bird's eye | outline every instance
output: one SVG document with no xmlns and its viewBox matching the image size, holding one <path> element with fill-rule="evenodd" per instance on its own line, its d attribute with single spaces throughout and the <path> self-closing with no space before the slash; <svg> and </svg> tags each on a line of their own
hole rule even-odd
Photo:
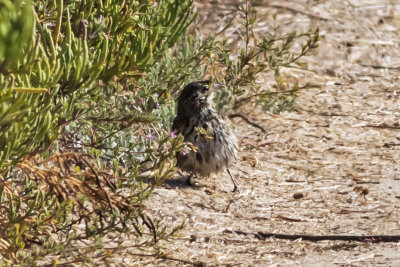
<svg viewBox="0 0 400 267">
<path fill-rule="evenodd" d="M 209 92 L 209 87 L 205 86 L 204 86 L 201 91 L 203 93 L 207 92 L 208 90 Z"/>
</svg>

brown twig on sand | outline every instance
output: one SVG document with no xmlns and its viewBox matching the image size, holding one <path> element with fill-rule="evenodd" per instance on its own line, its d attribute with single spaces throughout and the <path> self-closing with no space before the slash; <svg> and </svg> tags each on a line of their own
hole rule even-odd
<svg viewBox="0 0 400 267">
<path fill-rule="evenodd" d="M 364 235 L 366 236 L 360 235 L 323 235 L 319 236 L 311 235 L 300 235 L 280 234 L 259 232 L 255 233 L 249 233 L 241 231 L 232 231 L 227 229 L 223 231 L 226 233 L 235 233 L 241 235 L 246 235 L 244 236 L 252 235 L 256 238 L 261 240 L 265 240 L 267 238 L 271 237 L 279 239 L 294 240 L 300 239 L 314 242 L 319 241 L 327 240 L 338 241 L 348 241 L 369 242 L 373 243 L 380 242 L 400 242 L 400 235 Z"/>
<path fill-rule="evenodd" d="M 397 125 L 394 126 L 385 124 L 381 124 L 379 125 L 366 125 L 361 127 L 375 128 L 388 129 L 400 130 L 400 127 Z"/>
<path fill-rule="evenodd" d="M 359 64 L 364 67 L 369 67 L 375 69 L 383 69 L 396 70 L 400 70 L 400 65 L 399 67 L 387 66 L 375 65 L 363 64 Z"/>
<path fill-rule="evenodd" d="M 246 122 L 254 127 L 258 128 L 259 129 L 263 132 L 265 133 L 266 131 L 263 127 L 253 122 L 252 122 L 244 116 L 240 114 L 234 113 L 236 114 L 231 114 L 228 116 L 231 120 L 231 118 L 239 117 L 241 118 Z"/>
</svg>

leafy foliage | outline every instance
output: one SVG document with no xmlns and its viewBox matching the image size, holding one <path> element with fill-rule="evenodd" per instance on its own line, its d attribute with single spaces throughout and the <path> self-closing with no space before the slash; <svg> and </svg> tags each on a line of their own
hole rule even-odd
<svg viewBox="0 0 400 267">
<path fill-rule="evenodd" d="M 13 41 L 21 44 L 16 49 L 4 52 L 1 57 L 0 90 L 0 146 L 1 201 L 0 209 L 8 211 L 0 214 L 0 235 L 1 251 L 6 263 L 11 264 L 22 261 L 25 265 L 49 254 L 59 255 L 82 239 L 100 238 L 110 231 L 128 232 L 134 230 L 139 236 L 144 234 L 146 229 L 150 236 L 142 245 L 153 243 L 167 235 L 165 230 L 159 230 L 155 222 L 143 214 L 143 203 L 154 187 L 173 174 L 174 166 L 174 154 L 182 144 L 182 137 L 170 137 L 168 131 L 158 131 L 157 138 L 145 138 L 149 133 L 138 134 L 132 127 L 142 125 L 155 122 L 154 106 L 144 105 L 138 109 L 127 105 L 127 98 L 132 96 L 132 101 L 148 98 L 155 93 L 125 85 L 133 82 L 147 71 L 167 48 L 171 47 L 190 24 L 192 18 L 190 1 L 161 1 L 157 7 L 153 1 L 73 1 L 66 3 L 62 1 L 37 1 L 19 8 L 22 2 L 13 3 L 4 0 L 0 6 L 2 17 L 0 21 L 6 21 L 10 18 L 19 23 L 3 24 L 7 29 L 1 40 L 8 48 Z M 136 151 L 128 172 L 118 168 L 118 149 L 122 147 Z M 103 145 L 115 146 L 113 136 L 122 131 L 125 135 L 117 149 L 107 149 Z M 138 176 L 146 171 L 152 173 L 153 180 L 152 184 L 143 184 Z M 66 142 L 72 134 L 79 145 Z M 100 157 L 99 151 L 105 150 L 113 152 Z M 71 254 L 64 257 L 74 257 L 89 256 Z M 86 147 L 86 136 L 92 142 Z M 35 249 L 35 244 L 39 244 L 42 249 Z M 108 164 L 114 165 L 110 171 Z M 99 249 L 95 245 L 91 251 Z M 85 126 L 85 132 L 79 132 Z"/>
<path fill-rule="evenodd" d="M 35 30 L 30 41 L 18 47 L 25 55 L 15 62 L 5 58 L 2 62 L 3 67 L 0 81 L 3 88 L 0 97 L 5 101 L 15 95 L 15 91 L 20 93 L 2 107 L 2 123 L 7 131 L 1 133 L 7 143 L 0 142 L 0 148 L 8 148 L 1 156 L 0 168 L 12 166 L 24 156 L 40 148 L 46 148 L 57 138 L 61 125 L 81 115 L 83 98 L 91 99 L 103 93 L 104 86 L 99 86 L 99 81 L 106 83 L 116 76 L 120 77 L 141 75 L 143 71 L 149 68 L 165 49 L 173 45 L 190 23 L 191 1 L 165 1 L 155 8 L 151 1 L 143 3 L 135 1 L 121 1 L 91 2 L 73 2 L 64 6 L 62 1 L 53 2 L 43 1 L 36 1 L 34 5 L 36 9 L 34 13 L 28 12 L 29 6 L 25 5 L 21 12 L 15 11 L 20 21 L 28 11 L 27 23 L 15 23 L 18 29 L 22 27 L 21 34 L 29 32 L 29 25 L 34 25 Z M 3 42 L 7 44 L 19 40 L 11 36 Z M 7 128 L 7 122 L 22 121 Z M 23 95 L 32 92 L 36 92 L 42 95 Z M 7 6 L 5 6 L 2 13 L 7 14 Z M 28 40 L 27 36 L 19 39 Z M 26 153 L 20 153 L 24 148 Z"/>
<path fill-rule="evenodd" d="M 257 13 L 253 7 L 247 2 L 238 7 L 237 13 L 239 14 L 241 25 L 240 29 L 244 34 L 243 45 L 239 53 L 235 55 L 229 47 L 230 44 L 225 40 L 217 42 L 213 45 L 214 49 L 213 53 L 207 57 L 207 64 L 213 77 L 222 85 L 218 92 L 216 99 L 216 108 L 221 112 L 226 112 L 233 109 L 237 109 L 244 104 L 248 104 L 254 101 L 265 110 L 269 110 L 274 112 L 278 112 L 291 109 L 295 99 L 296 93 L 302 88 L 296 83 L 291 85 L 280 73 L 281 68 L 286 67 L 290 68 L 296 65 L 300 65 L 299 60 L 300 59 L 318 46 L 319 34 L 318 29 L 312 31 L 301 33 L 294 32 L 287 34 L 281 34 L 279 27 L 275 27 L 272 33 L 270 33 L 265 37 L 257 38 L 253 30 L 255 24 L 257 20 Z M 275 89 L 264 85 L 260 86 L 255 83 L 259 76 L 268 72 L 273 72 L 275 79 Z M 300 42 L 300 52 L 294 49 L 295 43 L 298 47 Z"/>
</svg>

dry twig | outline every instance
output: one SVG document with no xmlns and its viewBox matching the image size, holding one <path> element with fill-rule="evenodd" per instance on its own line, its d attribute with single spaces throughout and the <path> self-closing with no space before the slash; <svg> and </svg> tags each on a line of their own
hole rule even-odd
<svg viewBox="0 0 400 267">
<path fill-rule="evenodd" d="M 239 235 L 246 235 L 244 236 L 252 235 L 256 238 L 262 240 L 272 237 L 278 239 L 295 240 L 300 239 L 314 242 L 327 240 L 336 241 L 340 240 L 343 241 L 352 241 L 376 243 L 377 242 L 400 242 L 400 235 L 364 235 L 366 236 L 360 235 L 323 235 L 319 236 L 313 235 L 293 235 L 287 234 L 265 233 L 263 232 L 251 233 L 240 231 L 232 231 L 227 229 L 223 231 L 226 233 L 235 233 Z"/>
</svg>

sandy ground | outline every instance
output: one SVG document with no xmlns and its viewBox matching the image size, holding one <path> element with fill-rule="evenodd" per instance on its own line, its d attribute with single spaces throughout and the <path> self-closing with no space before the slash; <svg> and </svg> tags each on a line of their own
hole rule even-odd
<svg viewBox="0 0 400 267">
<path fill-rule="evenodd" d="M 232 185 L 226 172 L 202 181 L 205 187 L 186 187 L 183 178 L 168 181 L 166 186 L 156 189 L 149 202 L 150 212 L 156 217 L 163 217 L 165 223 L 172 225 L 187 221 L 186 226 L 172 242 L 163 244 L 168 255 L 176 260 L 157 260 L 137 257 L 127 264 L 169 266 L 184 265 L 209 266 L 400 266 L 400 243 L 377 243 L 371 242 L 282 240 L 274 238 L 258 239 L 253 235 L 260 231 L 268 233 L 322 235 L 400 235 L 400 82 L 400 2 L 384 0 L 319 1 L 296 0 L 292 1 L 259 1 L 255 4 L 260 20 L 256 27 L 260 35 L 269 30 L 273 11 L 278 13 L 276 22 L 286 30 L 304 30 L 318 26 L 321 31 L 320 47 L 304 60 L 307 64 L 307 70 L 295 69 L 284 70 L 289 77 L 314 84 L 313 88 L 301 91 L 297 100 L 295 111 L 277 115 L 243 110 L 248 118 L 262 125 L 268 132 L 263 133 L 238 118 L 234 118 L 235 130 L 240 141 L 240 159 L 232 168 L 240 187 L 240 193 L 231 193 Z M 197 5 L 205 31 L 217 30 L 235 7 L 233 1 L 199 1 Z M 234 231 L 242 231 L 250 234 L 241 236 Z"/>
</svg>

